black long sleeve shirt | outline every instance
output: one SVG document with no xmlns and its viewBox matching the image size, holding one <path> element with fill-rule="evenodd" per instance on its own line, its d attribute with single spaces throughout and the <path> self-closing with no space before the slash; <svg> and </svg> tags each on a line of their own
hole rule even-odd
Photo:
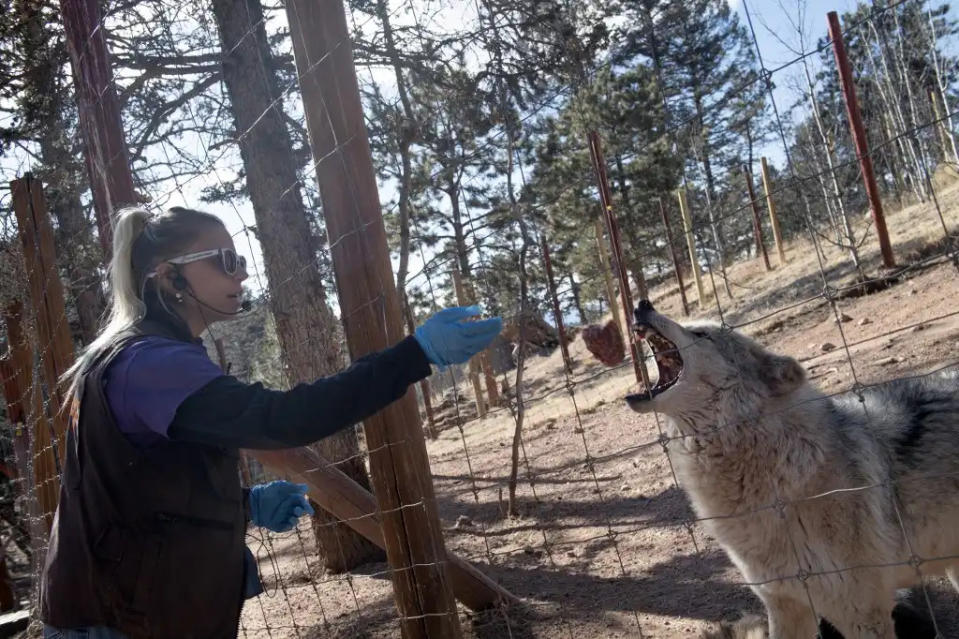
<svg viewBox="0 0 959 639">
<path fill-rule="evenodd" d="M 365 419 L 400 398 L 410 385 L 428 376 L 431 370 L 424 352 L 413 337 L 407 337 L 396 345 L 360 358 L 342 372 L 310 383 L 302 383 L 287 391 L 271 390 L 259 383 L 247 384 L 227 375 L 214 379 L 184 400 L 178 408 L 168 431 L 169 437 L 174 440 L 236 448 L 261 449 L 289 448 L 309 444 Z"/>
</svg>

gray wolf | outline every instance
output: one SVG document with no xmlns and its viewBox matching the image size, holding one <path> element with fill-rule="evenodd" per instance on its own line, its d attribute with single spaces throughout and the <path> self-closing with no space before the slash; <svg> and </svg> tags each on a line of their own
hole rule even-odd
<svg viewBox="0 0 959 639">
<path fill-rule="evenodd" d="M 844 396 L 828 397 L 807 382 L 804 369 L 792 358 L 774 354 L 744 335 L 710 324 L 683 327 L 659 313 L 644 299 L 635 310 L 635 331 L 653 350 L 660 378 L 649 391 L 625 397 L 632 410 L 667 415 L 668 451 L 677 476 L 708 532 L 717 539 L 766 608 L 771 639 L 814 638 L 822 618 L 848 639 L 862 637 L 892 639 L 895 635 L 892 617 L 896 589 L 915 585 L 922 576 L 946 575 L 959 590 L 959 377 L 954 372 L 892 382 Z"/>
</svg>

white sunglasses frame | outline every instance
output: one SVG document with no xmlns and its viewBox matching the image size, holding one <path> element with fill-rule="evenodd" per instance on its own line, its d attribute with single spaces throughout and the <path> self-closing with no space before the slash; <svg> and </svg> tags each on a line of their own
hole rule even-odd
<svg viewBox="0 0 959 639">
<path fill-rule="evenodd" d="M 190 263 L 219 256 L 220 260 L 220 265 L 225 274 L 229 276 L 235 276 L 240 269 L 246 270 L 246 258 L 232 249 L 226 248 L 216 248 L 169 258 L 163 261 L 179 265 Z M 231 252 L 235 255 L 236 261 L 236 268 L 232 273 L 227 270 L 224 255 L 227 251 Z"/>
</svg>

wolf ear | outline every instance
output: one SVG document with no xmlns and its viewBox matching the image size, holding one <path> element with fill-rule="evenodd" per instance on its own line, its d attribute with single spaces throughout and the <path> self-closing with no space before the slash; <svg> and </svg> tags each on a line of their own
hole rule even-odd
<svg viewBox="0 0 959 639">
<path fill-rule="evenodd" d="M 803 384 L 806 378 L 806 372 L 797 361 L 789 357 L 766 354 L 759 369 L 763 380 L 771 390 L 774 396 L 780 396 L 788 394 Z"/>
</svg>

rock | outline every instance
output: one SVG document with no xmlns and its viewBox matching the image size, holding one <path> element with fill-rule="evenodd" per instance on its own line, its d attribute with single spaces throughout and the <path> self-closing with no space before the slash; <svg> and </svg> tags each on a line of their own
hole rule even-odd
<svg viewBox="0 0 959 639">
<path fill-rule="evenodd" d="M 918 324 L 912 328 L 910 332 L 914 332 L 913 333 L 922 331 L 926 329 L 926 326 L 923 324 Z"/>
<path fill-rule="evenodd" d="M 836 349 L 836 345 L 830 342 L 824 342 L 819 348 L 820 351 L 825 352 L 829 352 Z"/>
<path fill-rule="evenodd" d="M 473 523 L 470 517 L 465 515 L 460 515 L 457 519 L 453 529 L 459 529 L 472 527 Z"/>
<path fill-rule="evenodd" d="M 864 326 L 872 323 L 872 320 L 868 317 L 864 317 L 856 324 L 859 326 Z"/>
<path fill-rule="evenodd" d="M 894 364 L 901 362 L 901 358 L 894 356 L 892 356 L 878 361 L 877 364 L 882 366 Z"/>
<path fill-rule="evenodd" d="M 847 323 L 853 320 L 853 318 L 847 314 L 845 313 L 841 313 L 838 318 L 840 322 L 845 323 Z"/>
<path fill-rule="evenodd" d="M 626 491 L 630 490 L 630 486 L 627 484 L 623 484 L 620 490 L 625 492 Z"/>
</svg>

